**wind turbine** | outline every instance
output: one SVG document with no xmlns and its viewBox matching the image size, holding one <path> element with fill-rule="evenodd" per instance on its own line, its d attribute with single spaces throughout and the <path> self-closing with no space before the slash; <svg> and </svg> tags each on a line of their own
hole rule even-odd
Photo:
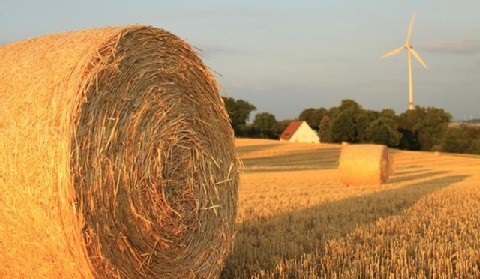
<svg viewBox="0 0 480 279">
<path fill-rule="evenodd" d="M 410 24 L 407 37 L 404 45 L 385 54 L 380 58 L 385 58 L 389 56 L 396 55 L 404 50 L 408 50 L 408 60 L 409 82 L 409 109 L 411 110 L 414 108 L 413 99 L 412 73 L 412 54 L 416 59 L 424 68 L 428 70 L 428 67 L 417 52 L 413 48 L 410 42 L 413 26 L 415 18 L 415 12 L 412 18 Z"/>
</svg>

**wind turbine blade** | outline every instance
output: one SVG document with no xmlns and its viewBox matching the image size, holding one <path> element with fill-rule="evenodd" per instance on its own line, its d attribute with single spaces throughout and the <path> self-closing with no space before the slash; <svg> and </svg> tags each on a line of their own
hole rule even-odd
<svg viewBox="0 0 480 279">
<path fill-rule="evenodd" d="M 406 43 L 407 47 L 410 43 L 410 40 L 413 28 L 413 26 L 415 19 L 415 11 L 414 13 L 411 20 L 407 36 Z"/>
<path fill-rule="evenodd" d="M 400 47 L 391 51 L 387 53 L 382 56 L 381 57 L 381 58 L 385 58 L 389 56 L 395 55 L 399 53 L 404 50 L 405 47 L 403 46 Z"/>
<path fill-rule="evenodd" d="M 424 68 L 428 69 L 428 67 L 417 52 L 413 49 L 408 50 L 411 51 L 411 52 L 413 55 L 417 60 Z"/>
</svg>

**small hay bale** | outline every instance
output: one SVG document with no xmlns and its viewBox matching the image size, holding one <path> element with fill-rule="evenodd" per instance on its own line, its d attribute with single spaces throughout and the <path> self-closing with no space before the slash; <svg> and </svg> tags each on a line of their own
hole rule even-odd
<svg viewBox="0 0 480 279">
<path fill-rule="evenodd" d="M 103 28 L 45 36 L 0 47 L 0 181 L 0 278 L 214 278 L 219 276 L 232 245 L 234 232 L 234 220 L 237 209 L 238 161 L 234 147 L 234 138 L 227 114 L 213 78 L 192 49 L 183 41 L 165 30 L 144 26 L 129 26 L 117 28 Z"/>
<path fill-rule="evenodd" d="M 388 181 L 389 171 L 389 163 L 388 148 L 383 145 L 349 145 L 343 148 L 340 155 L 339 166 L 340 177 L 343 183 L 347 185 L 376 185 L 385 183 Z"/>
</svg>

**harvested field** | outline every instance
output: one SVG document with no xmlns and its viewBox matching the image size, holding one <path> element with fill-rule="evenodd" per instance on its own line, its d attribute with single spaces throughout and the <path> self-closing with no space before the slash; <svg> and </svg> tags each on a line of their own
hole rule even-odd
<svg viewBox="0 0 480 279">
<path fill-rule="evenodd" d="M 395 173 L 391 175 L 388 183 L 381 185 L 362 185 L 347 187 L 342 185 L 335 163 L 339 157 L 341 145 L 281 143 L 277 141 L 237 139 L 236 146 L 244 165 L 239 188 L 239 211 L 236 221 L 237 231 L 234 252 L 228 259 L 221 278 L 480 278 L 480 156 L 442 154 L 438 156 L 433 153 L 389 150 L 395 161 Z"/>
</svg>

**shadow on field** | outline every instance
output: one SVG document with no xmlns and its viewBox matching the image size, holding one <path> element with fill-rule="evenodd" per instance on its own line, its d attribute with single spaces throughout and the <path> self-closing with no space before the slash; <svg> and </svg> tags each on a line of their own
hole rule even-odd
<svg viewBox="0 0 480 279">
<path fill-rule="evenodd" d="M 430 169 L 420 168 L 412 170 L 408 169 L 404 169 L 401 171 L 395 171 L 394 176 L 401 176 L 415 174 L 422 173 L 426 171 L 430 171 Z"/>
<path fill-rule="evenodd" d="M 445 174 L 448 172 L 446 171 L 424 171 L 422 172 L 413 172 L 416 174 L 398 175 L 398 174 L 393 178 L 389 180 L 389 183 L 397 183 L 422 179 L 423 179 L 438 175 Z"/>
<path fill-rule="evenodd" d="M 241 159 L 245 168 L 244 172 L 257 171 L 271 171 L 272 168 L 276 168 L 284 170 L 288 170 L 288 168 L 292 168 L 296 170 L 317 169 L 330 169 L 337 168 L 340 151 L 338 148 L 327 148 L 323 149 L 291 152 L 281 154 L 277 154 L 274 156 L 261 157 L 255 158 L 249 158 Z M 250 169 L 255 166 L 255 169 Z"/>
<path fill-rule="evenodd" d="M 316 207 L 308 208 L 280 214 L 271 218 L 259 218 L 236 225 L 237 233 L 234 248 L 234 252 L 228 259 L 220 278 L 248 278 L 260 269 L 267 270 L 271 269 L 275 266 L 275 262 L 282 259 L 299 259 L 303 253 L 321 252 L 326 241 L 343 236 L 351 232 L 358 226 L 362 226 L 376 222 L 380 218 L 384 218 L 401 213 L 405 209 L 411 206 L 423 197 L 435 191 L 461 181 L 469 176 L 464 175 L 448 176 L 411 184 L 401 188 L 392 189 L 322 204 Z"/>
</svg>

